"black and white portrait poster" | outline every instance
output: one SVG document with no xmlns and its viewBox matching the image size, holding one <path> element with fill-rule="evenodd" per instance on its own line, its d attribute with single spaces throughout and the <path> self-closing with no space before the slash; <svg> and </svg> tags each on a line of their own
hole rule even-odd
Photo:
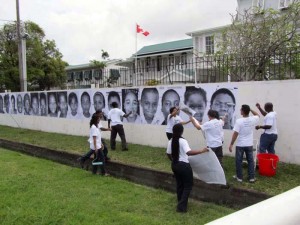
<svg viewBox="0 0 300 225">
<path fill-rule="evenodd" d="M 181 108 L 179 115 L 184 121 L 188 121 L 191 114 L 201 123 L 208 121 L 207 113 L 209 109 L 216 110 L 221 118 L 227 115 L 225 122 L 224 129 L 232 129 L 235 121 L 238 90 L 232 83 L 225 83 L 221 84 L 205 84 L 185 86 L 152 86 L 132 88 L 125 88 L 81 89 L 54 91 L 11 93 L 0 93 L 0 114 L 40 116 L 45 116 L 62 119 L 90 119 L 93 113 L 100 109 L 103 112 L 105 121 L 113 101 L 117 103 L 119 108 L 127 114 L 131 112 L 130 116 L 122 121 L 125 123 L 145 124 L 160 125 L 166 125 L 166 119 L 169 114 L 172 107 L 177 107 Z M 189 124 L 186 126 L 193 126 Z"/>
</svg>

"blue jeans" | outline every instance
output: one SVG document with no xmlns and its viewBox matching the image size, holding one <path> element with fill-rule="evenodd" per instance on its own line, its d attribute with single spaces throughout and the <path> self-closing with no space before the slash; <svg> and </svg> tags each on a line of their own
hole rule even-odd
<svg viewBox="0 0 300 225">
<path fill-rule="evenodd" d="M 260 153 L 264 153 L 269 152 L 267 153 L 275 154 L 275 148 L 274 150 L 275 144 L 276 140 L 277 142 L 278 135 L 276 134 L 269 134 L 263 133 L 260 138 L 260 142 L 259 151 Z"/>
<path fill-rule="evenodd" d="M 236 153 L 235 157 L 236 165 L 236 174 L 237 178 L 242 179 L 243 179 L 243 175 L 242 166 L 244 151 L 246 155 L 246 159 L 248 163 L 248 179 L 254 179 L 255 177 L 254 165 L 253 152 L 253 146 L 248 146 L 244 147 L 236 146 Z"/>
</svg>

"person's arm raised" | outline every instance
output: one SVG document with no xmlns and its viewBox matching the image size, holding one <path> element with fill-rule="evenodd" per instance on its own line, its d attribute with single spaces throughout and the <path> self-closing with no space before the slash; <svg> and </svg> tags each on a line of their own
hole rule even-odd
<svg viewBox="0 0 300 225">
<path fill-rule="evenodd" d="M 264 117 L 267 113 L 261 108 L 261 107 L 259 103 L 256 103 L 256 106 L 259 110 Z"/>
<path fill-rule="evenodd" d="M 126 118 L 133 112 L 131 111 L 128 113 L 123 115 L 124 118 Z"/>
<path fill-rule="evenodd" d="M 196 129 L 197 128 L 199 130 L 201 130 L 201 127 L 197 120 L 192 116 L 191 115 L 190 120 Z"/>
</svg>

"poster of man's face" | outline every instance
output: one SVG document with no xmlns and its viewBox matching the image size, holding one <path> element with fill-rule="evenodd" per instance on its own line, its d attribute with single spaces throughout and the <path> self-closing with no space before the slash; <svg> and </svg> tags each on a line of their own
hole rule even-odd
<svg viewBox="0 0 300 225">
<path fill-rule="evenodd" d="M 159 100 L 159 94 L 157 89 L 155 88 L 145 88 L 142 90 L 141 97 L 141 110 L 145 119 L 145 121 L 149 124 L 151 124 L 156 114 L 158 106 Z"/>
<path fill-rule="evenodd" d="M 19 94 L 17 96 L 17 109 L 19 114 L 21 114 L 23 111 L 23 103 L 22 96 L 23 95 Z"/>
</svg>

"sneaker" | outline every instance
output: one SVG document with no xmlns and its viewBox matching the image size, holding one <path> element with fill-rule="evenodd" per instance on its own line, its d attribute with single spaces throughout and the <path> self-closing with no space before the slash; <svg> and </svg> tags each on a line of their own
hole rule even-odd
<svg viewBox="0 0 300 225">
<path fill-rule="evenodd" d="M 243 180 L 239 178 L 235 175 L 233 177 L 236 181 L 241 183 Z"/>
<path fill-rule="evenodd" d="M 249 179 L 249 183 L 255 183 L 256 179 L 254 177 L 253 179 Z"/>
</svg>

